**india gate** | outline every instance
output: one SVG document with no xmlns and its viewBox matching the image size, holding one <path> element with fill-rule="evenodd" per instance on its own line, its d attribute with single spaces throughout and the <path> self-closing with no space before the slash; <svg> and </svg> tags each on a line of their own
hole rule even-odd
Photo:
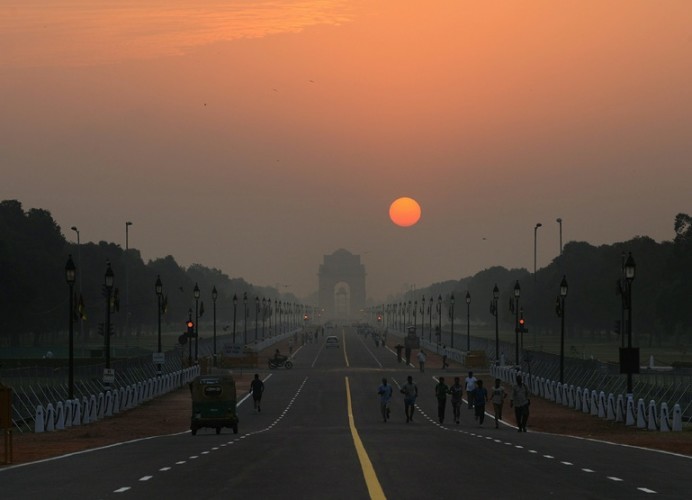
<svg viewBox="0 0 692 500">
<path fill-rule="evenodd" d="M 340 249 L 329 255 L 325 255 L 323 264 L 319 266 L 319 307 L 323 312 L 324 318 L 340 320 L 360 318 L 365 305 L 366 296 L 365 285 L 365 267 L 360 261 L 360 256 L 351 253 L 344 249 Z"/>
</svg>

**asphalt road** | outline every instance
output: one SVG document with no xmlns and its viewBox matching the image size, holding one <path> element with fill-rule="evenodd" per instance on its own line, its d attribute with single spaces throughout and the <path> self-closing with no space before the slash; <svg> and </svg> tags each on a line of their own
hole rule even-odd
<svg viewBox="0 0 692 500">
<path fill-rule="evenodd" d="M 249 400 L 239 403 L 240 431 L 236 436 L 228 428 L 218 435 L 211 429 L 147 439 L 0 470 L 0 498 L 5 499 L 156 499 L 160 498 L 221 499 L 355 499 L 378 498 L 404 499 L 476 497 L 530 499 L 558 496 L 564 499 L 689 498 L 692 485 L 690 458 L 648 450 L 534 432 L 519 433 L 512 425 L 514 417 L 506 405 L 506 423 L 496 430 L 489 416 L 482 428 L 475 422 L 471 411 L 463 407 L 461 425 L 453 423 L 449 404 L 445 425 L 438 425 L 434 390 L 436 371 L 423 372 L 397 363 L 395 354 L 346 328 L 338 332 L 342 341 L 340 349 L 324 349 L 324 339 L 296 350 L 293 370 L 272 370 L 268 376 L 261 413 L 255 413 Z M 405 423 L 402 397 L 396 389 L 411 374 L 420 392 L 414 423 Z M 391 421 L 381 422 L 377 391 L 382 376 L 388 377 L 395 387 Z"/>
</svg>

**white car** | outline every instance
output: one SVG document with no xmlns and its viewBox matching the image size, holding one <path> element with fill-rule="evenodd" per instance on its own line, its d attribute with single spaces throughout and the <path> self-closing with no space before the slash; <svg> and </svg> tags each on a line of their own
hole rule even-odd
<svg viewBox="0 0 692 500">
<path fill-rule="evenodd" d="M 340 348 L 338 336 L 327 336 L 325 344 L 325 348 L 335 347 L 336 348 Z"/>
</svg>

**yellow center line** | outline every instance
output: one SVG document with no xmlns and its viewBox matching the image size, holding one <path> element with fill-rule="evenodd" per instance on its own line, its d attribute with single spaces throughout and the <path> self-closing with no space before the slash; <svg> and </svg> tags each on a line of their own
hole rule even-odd
<svg viewBox="0 0 692 500">
<path fill-rule="evenodd" d="M 352 409 L 349 380 L 346 376 L 345 380 L 347 395 L 347 405 L 349 424 L 354 443 L 361 466 L 368 490 L 370 498 L 376 500 L 384 500 L 386 497 L 378 480 L 372 464 L 363 445 L 355 426 Z"/>
</svg>

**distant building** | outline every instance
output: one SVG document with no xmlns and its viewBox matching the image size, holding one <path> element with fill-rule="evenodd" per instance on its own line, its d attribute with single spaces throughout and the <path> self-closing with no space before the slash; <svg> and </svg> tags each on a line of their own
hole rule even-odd
<svg viewBox="0 0 692 500">
<path fill-rule="evenodd" d="M 339 249 L 332 254 L 324 256 L 324 261 L 319 268 L 319 305 L 325 319 L 344 320 L 353 320 L 361 318 L 364 313 L 366 293 L 365 284 L 365 266 L 361 264 L 359 255 L 355 255 L 343 249 Z"/>
</svg>

